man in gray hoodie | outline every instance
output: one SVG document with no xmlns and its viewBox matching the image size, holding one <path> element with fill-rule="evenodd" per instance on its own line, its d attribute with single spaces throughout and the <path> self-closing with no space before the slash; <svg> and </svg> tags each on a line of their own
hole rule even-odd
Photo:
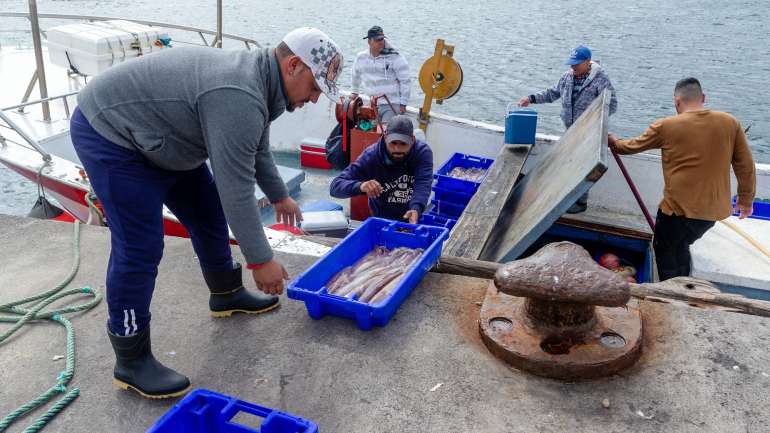
<svg viewBox="0 0 770 433">
<path fill-rule="evenodd" d="M 617 100 L 615 90 L 607 74 L 598 63 L 592 61 L 590 48 L 580 45 L 571 52 L 566 64 L 572 67 L 563 74 L 559 81 L 552 87 L 535 94 L 524 96 L 519 100 L 519 105 L 525 107 L 532 103 L 549 103 L 562 99 L 561 118 L 567 130 L 572 125 L 604 89 L 609 89 L 611 93 L 610 115 L 614 114 L 617 109 Z M 578 213 L 586 210 L 588 197 L 587 192 L 566 212 L 571 213 Z"/>
<path fill-rule="evenodd" d="M 174 48 L 117 65 L 93 79 L 78 97 L 79 105 L 71 119 L 72 142 L 106 215 L 111 234 L 111 252 L 107 272 L 108 334 L 117 358 L 114 373 L 115 384 L 150 398 L 176 397 L 190 390 L 190 379 L 159 363 L 152 354 L 150 340 L 150 303 L 163 247 L 163 205 L 167 206 L 187 229 L 210 293 L 209 307 L 214 317 L 228 316 L 235 312 L 258 314 L 276 308 L 288 274 L 282 265 L 276 261 L 263 229 L 255 193 L 255 181 L 275 207 L 277 218 L 296 223 L 302 216 L 279 175 L 269 148 L 269 124 L 283 113 L 317 100 L 322 92 L 336 101 L 336 81 L 341 71 L 342 55 L 336 43 L 320 30 L 305 27 L 291 31 L 275 49 L 233 51 L 199 47 Z M 230 255 L 228 224 L 239 244 L 256 285 L 263 293 L 251 293 L 243 287 L 240 265 Z"/>
</svg>

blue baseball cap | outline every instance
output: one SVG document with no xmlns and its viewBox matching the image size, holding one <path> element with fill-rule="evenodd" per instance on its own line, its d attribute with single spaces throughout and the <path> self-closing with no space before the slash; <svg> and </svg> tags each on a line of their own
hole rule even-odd
<svg viewBox="0 0 770 433">
<path fill-rule="evenodd" d="M 591 59 L 591 52 L 589 48 L 583 45 L 579 45 L 573 49 L 568 60 L 566 62 L 567 65 L 576 65 Z"/>
</svg>

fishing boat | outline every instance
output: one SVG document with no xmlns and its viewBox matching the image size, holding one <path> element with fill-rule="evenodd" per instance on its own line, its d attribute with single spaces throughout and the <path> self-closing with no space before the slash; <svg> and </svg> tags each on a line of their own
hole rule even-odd
<svg viewBox="0 0 770 433">
<path fill-rule="evenodd" d="M 650 230 L 640 206 L 653 215 L 662 197 L 663 185 L 660 154 L 652 152 L 612 159 L 606 147 L 606 94 L 595 101 L 591 109 L 562 137 L 538 133 L 534 144 L 504 143 L 504 126 L 486 123 L 446 115 L 423 107 L 407 107 L 407 114 L 425 124 L 424 138 L 432 148 L 436 168 L 457 153 L 495 159 L 497 164 L 458 222 L 444 248 L 447 256 L 486 262 L 505 262 L 530 255 L 547 243 L 568 240 L 584 246 L 594 256 L 606 251 L 621 251 L 626 259 L 642 272 L 639 282 L 655 282 Z M 93 196 L 87 176 L 74 153 L 68 130 L 78 91 L 87 84 L 88 77 L 51 62 L 46 42 L 41 39 L 46 22 L 107 22 L 122 18 L 74 15 L 40 14 L 33 10 L 29 14 L 0 12 L 0 18 L 29 18 L 35 47 L 0 47 L 0 82 L 4 83 L 0 102 L 0 163 L 39 185 L 41 193 L 51 197 L 72 219 L 105 225 L 99 217 L 98 198 Z M 770 299 L 770 263 L 750 242 L 726 225 L 718 225 L 693 247 L 693 277 L 706 277 L 722 289 L 761 299 Z M 271 126 L 271 147 L 278 160 L 297 161 L 303 143 L 322 143 L 338 121 L 335 102 L 322 99 L 277 119 Z M 128 20 L 172 34 L 173 44 L 193 43 L 218 48 L 254 49 L 261 47 L 259 41 L 222 32 L 221 25 L 215 31 L 136 19 Z M 327 182 L 335 172 L 312 168 L 283 166 L 281 172 L 293 195 L 302 204 L 328 198 Z M 329 251 L 331 243 L 310 237 L 305 238 L 264 227 L 272 246 L 280 251 L 320 257 Z M 759 219 L 744 220 L 730 219 L 730 223 L 757 243 L 770 244 L 770 222 Z M 770 200 L 770 165 L 757 163 L 757 200 Z M 564 215 L 567 206 L 590 187 L 591 194 L 587 212 L 576 215 Z M 185 230 L 171 212 L 164 210 L 165 234 L 185 238 Z M 481 423 L 480 431 L 517 431 L 506 416 L 506 421 Z M 648 409 L 641 407 L 631 410 L 640 414 L 619 431 L 631 431 L 639 420 L 651 420 Z M 635 183 L 639 199 L 634 197 L 619 163 Z M 270 206 L 258 190 L 266 221 L 270 221 Z M 570 158 L 564 146 L 587 158 Z M 649 424 L 638 429 L 651 431 L 664 426 Z M 476 293 L 483 293 L 486 285 L 474 282 Z M 454 307 L 462 291 L 452 289 Z M 570 392 L 568 387 L 549 387 L 551 391 Z M 441 284 L 434 281 L 432 293 L 436 293 Z M 606 428 L 598 427 L 593 431 L 612 430 L 608 423 Z M 580 393 L 590 393 L 589 387 L 581 387 Z M 733 328 L 739 325 L 733 319 L 728 320 Z M 510 397 L 497 396 L 495 403 Z M 699 318 L 697 323 L 707 323 L 708 319 Z M 41 97 L 32 96 L 37 87 Z M 341 202 L 349 213 L 351 205 Z M 763 417 L 753 416 L 752 423 Z M 666 333 L 652 332 L 659 337 Z"/>
</svg>

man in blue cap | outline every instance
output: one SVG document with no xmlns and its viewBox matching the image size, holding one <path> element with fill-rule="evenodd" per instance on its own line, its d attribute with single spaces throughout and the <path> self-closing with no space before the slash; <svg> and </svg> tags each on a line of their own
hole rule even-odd
<svg viewBox="0 0 770 433">
<path fill-rule="evenodd" d="M 614 114 L 617 108 L 617 102 L 615 90 L 610 81 L 609 77 L 599 64 L 591 60 L 591 51 L 587 46 L 579 45 L 571 53 L 566 63 L 572 68 L 564 73 L 556 85 L 537 93 L 522 97 L 519 101 L 519 105 L 525 107 L 532 103 L 549 103 L 561 99 L 562 103 L 561 118 L 567 130 L 575 122 L 596 97 L 600 95 L 605 88 L 611 91 L 610 115 Z M 586 210 L 588 197 L 587 192 L 566 212 L 571 213 L 579 213 Z"/>
</svg>

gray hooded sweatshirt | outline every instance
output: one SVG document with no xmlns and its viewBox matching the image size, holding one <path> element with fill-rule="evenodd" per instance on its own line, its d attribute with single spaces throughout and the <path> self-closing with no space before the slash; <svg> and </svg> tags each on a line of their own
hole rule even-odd
<svg viewBox="0 0 770 433">
<path fill-rule="evenodd" d="M 273 253 L 265 236 L 255 195 L 255 181 L 272 203 L 288 197 L 288 191 L 279 174 L 269 148 L 269 124 L 285 111 L 287 103 L 274 50 L 270 49 L 233 51 L 198 47 L 172 48 L 140 59 L 116 65 L 93 79 L 77 97 L 80 110 L 99 134 L 117 145 L 140 152 L 154 165 L 164 170 L 181 171 L 194 169 L 209 159 L 227 221 L 248 263 L 264 263 L 272 258 Z"/>
</svg>

